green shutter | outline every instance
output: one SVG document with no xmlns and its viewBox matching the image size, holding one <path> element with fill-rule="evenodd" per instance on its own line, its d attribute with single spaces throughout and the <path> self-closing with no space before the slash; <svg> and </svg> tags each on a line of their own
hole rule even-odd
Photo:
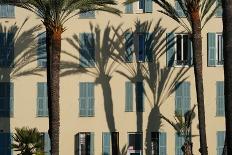
<svg viewBox="0 0 232 155">
<path fill-rule="evenodd" d="M 47 117 L 48 115 L 48 110 L 47 95 L 47 84 L 43 82 L 38 82 L 37 85 L 37 116 L 42 117 Z"/>
<path fill-rule="evenodd" d="M 222 5 L 221 7 L 222 3 L 221 5 L 221 0 L 216 0 L 216 5 L 220 5 L 217 9 L 215 15 L 216 13 L 216 17 L 222 17 Z"/>
<path fill-rule="evenodd" d="M 182 111 L 183 99 L 183 94 L 184 96 L 182 89 L 182 85 L 183 84 L 179 83 L 177 85 L 176 83 L 175 90 L 175 113 L 178 115 L 182 115 Z"/>
<path fill-rule="evenodd" d="M 175 134 L 175 155 L 183 155 L 183 153 L 181 149 L 181 148 L 184 143 L 184 137 L 182 136 L 177 135 L 179 134 Z"/>
<path fill-rule="evenodd" d="M 90 155 L 94 155 L 94 133 L 92 131 L 90 134 Z"/>
<path fill-rule="evenodd" d="M 167 153 L 167 144 L 166 140 L 167 140 L 166 132 L 160 132 L 159 135 L 159 155 L 166 155 Z"/>
<path fill-rule="evenodd" d="M 38 67 L 45 67 L 47 66 L 47 62 L 46 55 L 47 57 L 46 46 L 46 34 L 45 32 L 38 35 L 38 40 L 37 55 L 37 60 L 38 58 L 37 63 Z"/>
<path fill-rule="evenodd" d="M 146 61 L 151 62 L 153 61 L 153 43 L 152 45 L 153 41 L 153 33 L 146 33 L 145 38 L 145 47 L 146 57 Z"/>
<path fill-rule="evenodd" d="M 180 5 L 180 3 L 176 0 L 175 3 L 175 7 L 176 11 L 180 18 L 181 17 L 185 17 L 185 13 L 184 12 Z"/>
<path fill-rule="evenodd" d="M 95 115 L 94 110 L 94 83 L 86 83 L 87 85 L 87 100 L 86 98 L 87 102 L 87 115 L 90 116 L 94 116 Z"/>
<path fill-rule="evenodd" d="M 136 111 L 139 112 L 143 112 L 144 110 L 144 89 L 143 82 L 136 82 Z"/>
<path fill-rule="evenodd" d="M 133 47 L 134 49 L 133 44 L 133 34 L 130 32 L 129 32 L 125 34 L 125 41 L 126 39 L 125 44 L 125 62 L 132 62 L 133 60 Z"/>
<path fill-rule="evenodd" d="M 104 132 L 103 135 L 103 155 L 110 155 L 111 153 L 110 149 L 111 143 L 110 145 L 111 139 L 111 133 L 109 132 Z"/>
<path fill-rule="evenodd" d="M 215 66 L 216 64 L 216 40 L 215 42 L 216 37 L 216 33 L 208 33 L 208 66 Z"/>
<path fill-rule="evenodd" d="M 222 155 L 224 146 L 225 138 L 225 131 L 217 131 L 217 155 Z"/>
<path fill-rule="evenodd" d="M 225 110 L 224 106 L 225 108 L 224 101 L 224 82 L 222 81 L 217 81 L 216 84 L 216 116 L 225 116 Z"/>
<path fill-rule="evenodd" d="M 144 0 L 145 2 L 145 12 L 148 13 L 152 13 L 153 9 L 152 0 Z"/>
<path fill-rule="evenodd" d="M 44 149 L 45 155 L 50 155 L 50 151 L 51 147 L 49 135 L 48 133 L 44 133 Z"/>
<path fill-rule="evenodd" d="M 167 50 L 166 48 L 167 52 L 166 50 L 167 54 L 167 66 L 169 67 L 173 66 L 175 57 L 175 46 L 174 48 L 175 42 L 175 37 L 174 33 L 168 33 L 167 36 L 167 46 L 166 44 Z"/>
<path fill-rule="evenodd" d="M 79 92 L 79 114 L 82 118 L 83 115 L 84 117 L 87 116 L 87 109 L 86 106 L 87 108 L 86 104 L 87 106 L 86 102 L 87 103 L 86 99 L 87 95 L 86 91 L 87 92 L 86 84 L 81 82 L 79 85 L 79 89 L 80 87 Z"/>
<path fill-rule="evenodd" d="M 125 89 L 126 92 L 125 97 L 125 111 L 128 112 L 132 112 L 133 110 L 133 84 L 130 82 L 126 82 L 125 85 L 126 88 Z"/>
<path fill-rule="evenodd" d="M 0 5 L 0 18 L 11 18 L 15 17 L 15 7 L 11 5 Z"/>
<path fill-rule="evenodd" d="M 183 115 L 190 110 L 190 103 L 191 105 L 190 100 L 190 82 L 183 82 L 182 84 L 183 98 L 182 113 Z"/>
<path fill-rule="evenodd" d="M 133 3 L 129 3 L 131 4 L 126 4 L 125 7 L 125 13 L 130 14 L 134 13 L 133 12 Z"/>
</svg>

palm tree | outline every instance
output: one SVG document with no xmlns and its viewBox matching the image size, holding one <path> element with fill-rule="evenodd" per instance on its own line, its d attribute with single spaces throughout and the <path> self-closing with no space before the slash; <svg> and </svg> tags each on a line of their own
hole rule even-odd
<svg viewBox="0 0 232 155">
<path fill-rule="evenodd" d="M 191 139 L 193 136 L 191 132 L 192 121 L 195 117 L 195 112 L 194 112 L 196 105 L 194 105 L 192 109 L 185 113 L 184 117 L 177 113 L 175 114 L 174 119 L 175 117 L 175 122 L 172 121 L 161 114 L 161 118 L 163 119 L 173 127 L 176 131 L 178 136 L 183 136 L 185 142 L 181 148 L 184 154 L 185 155 L 193 155 L 192 147 L 193 145 Z"/>
<path fill-rule="evenodd" d="M 232 59 L 232 55 L 231 51 L 232 47 L 231 40 L 232 42 L 232 33 L 231 29 L 232 25 L 232 8 L 231 10 L 232 5 L 232 1 L 230 0 L 224 0 L 222 1 L 223 15 L 223 39 L 224 45 L 223 49 L 224 53 L 224 73 L 225 91 L 225 108 L 226 128 L 226 138 L 227 154 L 232 154 L 232 97 L 231 99 L 232 87 L 231 82 L 232 68 L 231 63 Z"/>
<path fill-rule="evenodd" d="M 156 3 L 164 10 L 158 11 L 168 16 L 180 24 L 189 34 L 191 38 L 193 47 L 193 61 L 195 78 L 196 90 L 197 94 L 198 112 L 199 127 L 200 139 L 200 148 L 199 150 L 201 154 L 206 155 L 208 154 L 207 147 L 206 133 L 205 124 L 205 117 L 204 94 L 203 84 L 202 61 L 202 40 L 201 33 L 202 35 L 202 30 L 206 24 L 214 15 L 218 6 L 214 5 L 216 0 L 176 0 L 179 4 L 187 20 L 184 20 L 176 10 L 174 6 L 166 0 L 152 0 Z M 131 3 L 138 0 L 128 0 L 125 4 Z"/>
<path fill-rule="evenodd" d="M 40 134 L 37 128 L 33 128 L 23 127 L 21 128 L 15 128 L 16 132 L 12 137 L 13 137 L 14 142 L 12 145 L 12 149 L 13 147 L 14 151 L 20 151 L 19 155 L 27 155 L 42 154 L 43 146 L 43 142 Z"/>
<path fill-rule="evenodd" d="M 49 131 L 48 131 L 51 141 L 51 155 L 59 155 L 59 139 L 60 117 L 59 95 L 60 69 L 60 64 L 61 42 L 61 36 L 65 29 L 64 24 L 73 17 L 79 14 L 88 12 L 96 10 L 100 11 L 104 11 L 119 15 L 120 11 L 110 6 L 118 4 L 113 0 L 52 0 L 1 0 L 0 3 L 14 5 L 19 7 L 24 8 L 34 13 L 40 17 L 46 29 L 47 66 L 47 72 L 48 94 L 48 99 L 49 121 Z"/>
</svg>

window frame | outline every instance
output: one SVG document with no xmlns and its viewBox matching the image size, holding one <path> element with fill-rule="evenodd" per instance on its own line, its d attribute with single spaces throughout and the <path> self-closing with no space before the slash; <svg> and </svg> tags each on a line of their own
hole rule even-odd
<svg viewBox="0 0 232 155">
<path fill-rule="evenodd" d="M 223 57 L 223 52 L 222 54 L 223 50 L 223 34 L 221 33 L 216 33 L 215 36 L 215 42 L 216 54 L 215 58 L 216 64 L 215 66 L 224 66 L 224 58 L 220 58 L 222 59 L 220 61 L 219 59 L 219 46 L 221 45 L 220 52 L 221 56 Z M 219 36 L 221 36 L 221 38 L 220 45 L 219 44 Z"/>
<path fill-rule="evenodd" d="M 132 153 L 140 153 L 140 155 L 142 155 L 143 151 L 143 132 L 130 132 L 126 133 L 128 134 L 128 145 L 127 152 Z M 130 149 L 130 135 L 141 135 L 141 141 L 142 139 L 141 145 L 141 149 L 140 150 L 136 150 L 133 148 L 134 149 Z"/>
</svg>

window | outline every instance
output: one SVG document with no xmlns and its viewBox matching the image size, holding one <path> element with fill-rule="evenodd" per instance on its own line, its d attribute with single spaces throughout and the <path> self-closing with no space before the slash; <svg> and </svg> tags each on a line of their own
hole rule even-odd
<svg viewBox="0 0 232 155">
<path fill-rule="evenodd" d="M 133 3 L 129 3 L 131 4 L 126 4 L 125 7 L 125 13 L 128 14 L 132 14 L 133 12 Z"/>
<path fill-rule="evenodd" d="M 222 81 L 217 81 L 216 84 L 216 116 L 225 116 L 225 112 L 224 97 L 224 82 Z"/>
<path fill-rule="evenodd" d="M 80 33 L 80 66 L 83 67 L 94 67 L 95 61 L 95 44 L 94 37 L 92 33 Z"/>
<path fill-rule="evenodd" d="M 128 149 L 129 155 L 142 155 L 143 149 L 143 137 L 142 133 L 136 132 L 134 133 L 128 133 L 128 142 L 129 140 Z"/>
<path fill-rule="evenodd" d="M 113 152 L 117 152 L 118 151 L 119 145 L 119 136 L 118 132 L 103 132 L 102 136 L 103 144 L 103 149 L 102 147 L 103 151 L 102 150 L 103 154 L 104 155 L 111 155 L 112 149 L 114 149 Z M 116 146 L 112 148 L 111 146 L 112 146 L 111 140 L 113 142 L 113 146 Z M 115 153 L 117 154 L 119 153 Z"/>
<path fill-rule="evenodd" d="M 1 44 L 0 49 L 0 67 L 5 68 L 7 68 L 13 65 L 12 62 L 13 64 L 14 52 L 14 34 L 12 33 L 0 33 L 0 46 Z"/>
<path fill-rule="evenodd" d="M 94 133 L 90 132 L 80 132 L 82 133 L 78 133 L 75 137 L 75 155 L 94 155 Z"/>
<path fill-rule="evenodd" d="M 183 155 L 183 153 L 181 149 L 181 148 L 183 145 L 185 141 L 184 136 L 178 135 L 176 132 L 175 137 L 175 155 Z"/>
<path fill-rule="evenodd" d="M 130 32 L 129 32 L 125 34 L 125 59 L 124 57 L 125 61 L 125 62 L 130 63 L 133 61 L 133 53 L 134 49 L 133 38 L 133 34 Z"/>
<path fill-rule="evenodd" d="M 169 67 L 174 66 L 191 66 L 193 62 L 192 61 L 192 44 L 190 39 L 188 35 L 186 34 L 178 34 L 174 35 L 174 33 L 168 33 L 167 36 L 167 64 Z"/>
<path fill-rule="evenodd" d="M 46 33 L 42 33 L 40 34 L 39 34 L 38 38 L 38 42 L 37 55 L 37 59 L 38 59 L 37 63 L 38 67 L 46 68 L 45 67 L 47 66 L 47 62 L 46 57 L 47 57 L 46 48 Z"/>
<path fill-rule="evenodd" d="M 184 12 L 179 2 L 176 0 L 175 3 L 175 7 L 176 11 L 180 18 L 181 17 L 186 17 Z"/>
<path fill-rule="evenodd" d="M 46 133 L 41 133 L 41 137 L 43 142 L 43 147 L 44 155 L 50 155 L 50 151 L 51 147 L 50 139 L 48 133 L 44 132 Z"/>
<path fill-rule="evenodd" d="M 128 112 L 133 112 L 133 107 L 134 101 L 133 97 L 135 93 L 136 103 L 135 101 L 136 105 L 136 111 L 139 112 L 143 112 L 144 110 L 144 87 L 143 82 L 136 82 L 135 87 L 134 86 L 131 82 L 129 82 L 129 81 L 125 83 L 125 94 L 126 92 L 125 99 L 125 111 Z"/>
<path fill-rule="evenodd" d="M 223 37 L 221 33 L 208 33 L 208 66 L 220 66 L 224 64 L 223 49 Z"/>
<path fill-rule="evenodd" d="M 225 142 L 225 131 L 217 131 L 217 155 L 222 155 L 223 153 L 224 146 Z M 225 155 L 227 155 L 227 149 L 225 146 Z"/>
<path fill-rule="evenodd" d="M 79 94 L 79 111 L 80 109 L 79 113 L 80 117 L 91 117 L 95 115 L 94 110 L 94 83 L 88 82 L 80 82 L 79 87 L 80 85 L 79 89 L 80 87 Z"/>
<path fill-rule="evenodd" d="M 0 5 L 0 18 L 14 18 L 15 16 L 15 7 L 11 5 Z"/>
<path fill-rule="evenodd" d="M 14 87 L 13 83 L 9 82 L 0 82 L 0 117 L 13 117 L 13 110 L 14 112 L 13 108 L 14 104 L 13 106 L 14 99 L 13 98 L 14 91 Z"/>
<path fill-rule="evenodd" d="M 177 83 L 175 87 L 176 87 L 175 94 L 175 111 L 176 115 L 184 116 L 185 113 L 190 110 L 190 103 L 191 105 L 190 100 L 191 100 L 190 95 L 190 83 L 188 82 L 184 82 L 182 83 Z"/>
<path fill-rule="evenodd" d="M 0 154 L 3 155 L 10 155 L 14 154 L 12 152 L 11 145 L 12 137 L 11 139 L 12 134 L 10 133 L 2 133 L 1 131 L 0 136 Z"/>
<path fill-rule="evenodd" d="M 137 61 L 140 62 L 146 62 L 144 61 L 152 62 L 153 58 L 153 57 L 152 53 L 153 49 L 152 45 L 153 37 L 152 33 L 139 33 L 138 36 L 138 50 L 136 54 Z"/>
<path fill-rule="evenodd" d="M 166 132 L 152 132 L 151 135 L 151 155 L 165 155 L 167 154 L 166 149 L 167 151 L 166 142 Z"/>
<path fill-rule="evenodd" d="M 79 18 L 84 19 L 89 19 L 93 18 L 91 19 L 95 18 L 95 11 L 90 11 L 82 13 L 79 14 Z"/>
<path fill-rule="evenodd" d="M 136 11 L 135 9 L 136 13 L 152 13 L 153 11 L 152 0 L 138 0 L 136 3 L 137 7 L 136 5 Z"/>
<path fill-rule="evenodd" d="M 221 7 L 222 3 L 221 5 L 221 0 L 216 0 L 216 5 L 220 5 L 217 9 L 215 14 L 217 18 L 218 17 L 222 17 L 222 5 Z"/>
<path fill-rule="evenodd" d="M 37 85 L 37 117 L 48 117 L 48 106 L 47 91 L 47 83 L 43 82 L 38 82 Z"/>
</svg>

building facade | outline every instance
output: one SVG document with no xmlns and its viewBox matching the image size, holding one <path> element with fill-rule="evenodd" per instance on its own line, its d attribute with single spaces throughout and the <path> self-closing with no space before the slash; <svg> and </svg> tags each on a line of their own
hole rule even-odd
<svg viewBox="0 0 232 155">
<path fill-rule="evenodd" d="M 188 34 L 175 22 L 157 11 L 160 10 L 159 6 L 149 1 L 139 1 L 130 5 L 123 6 L 121 0 L 117 7 L 123 12 L 122 17 L 103 12 L 89 12 L 73 18 L 65 24 L 66 30 L 62 36 L 62 51 L 61 58 L 62 64 L 60 86 L 60 154 L 88 155 L 111 154 L 111 138 L 119 143 L 119 151 L 127 155 L 157 154 L 164 155 L 182 155 L 181 148 L 184 141 L 182 137 L 177 135 L 172 126 L 160 118 L 160 114 L 174 121 L 173 116 L 178 113 L 182 116 L 197 103 L 192 58 L 191 42 Z M 21 8 L 2 5 L 0 9 L 0 107 L 0 155 L 17 154 L 9 148 L 10 135 L 15 132 L 15 127 L 36 127 L 44 136 L 45 152 L 49 151 L 47 95 L 46 75 L 45 30 L 39 27 L 41 20 L 33 14 Z M 219 7 L 215 16 L 209 22 L 202 31 L 203 49 L 203 65 L 206 126 L 209 155 L 220 155 L 223 149 L 225 132 L 224 105 L 223 48 L 221 11 Z M 194 154 L 198 154 L 199 143 L 198 119 L 196 115 L 192 124 L 192 138 Z M 176 2 L 175 6 L 181 16 L 186 20 L 182 11 Z M 19 33 L 17 33 L 20 26 L 27 17 L 29 18 Z M 154 148 L 155 144 L 158 144 L 158 148 Z"/>
</svg>

